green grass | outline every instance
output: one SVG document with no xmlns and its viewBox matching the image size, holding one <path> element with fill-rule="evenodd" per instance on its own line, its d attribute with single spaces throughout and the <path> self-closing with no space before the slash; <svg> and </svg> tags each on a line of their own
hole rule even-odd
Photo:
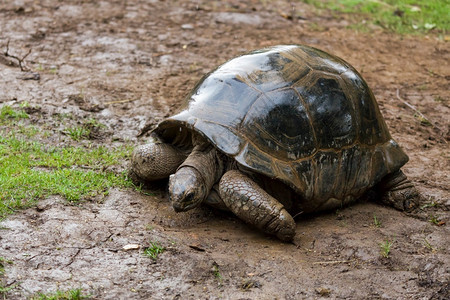
<svg viewBox="0 0 450 300">
<path fill-rule="evenodd" d="M 6 293 L 16 287 L 16 285 L 5 287 L 2 283 L 1 278 L 4 274 L 5 272 L 5 268 L 6 264 L 13 264 L 13 262 L 12 261 L 0 256 L 0 298 L 3 298 L 1 297 L 2 295 L 5 300 L 6 298 Z"/>
<path fill-rule="evenodd" d="M 156 242 L 151 242 L 149 247 L 145 248 L 144 250 L 144 254 L 154 260 L 155 260 L 158 258 L 159 254 L 162 254 L 165 250 L 165 249 L 160 243 Z"/>
<path fill-rule="evenodd" d="M 43 294 L 45 293 L 39 293 L 35 296 L 30 299 L 33 300 L 76 300 L 87 299 L 91 297 L 88 295 L 83 295 L 81 289 L 70 289 L 72 290 L 63 291 L 59 291 L 59 290 L 53 293 Z"/>
<path fill-rule="evenodd" d="M 436 216 L 432 214 L 430 214 L 429 219 L 428 221 L 432 224 L 435 225 L 439 225 L 437 226 L 444 225 L 440 222 L 442 221 Z"/>
<path fill-rule="evenodd" d="M 22 109 L 18 109 L 18 110 L 12 108 L 11 106 L 5 105 L 0 110 L 0 125 L 2 125 L 11 120 L 16 120 L 20 119 L 29 118 L 28 114 Z"/>
<path fill-rule="evenodd" d="M 448 33 L 450 26 L 450 1 L 446 0 L 348 0 L 302 0 L 306 3 L 312 4 L 320 9 L 328 9 L 344 13 L 352 14 L 355 18 L 355 23 L 353 27 L 368 29 L 366 24 L 373 23 L 387 30 L 403 34 L 419 33 L 423 34 L 428 33 L 433 30 L 442 34 Z"/>
<path fill-rule="evenodd" d="M 423 210 L 429 208 L 435 208 L 439 206 L 439 205 L 434 199 L 426 203 L 420 207 Z"/>
<path fill-rule="evenodd" d="M 377 217 L 375 214 L 373 215 L 374 225 L 375 227 L 380 228 L 382 224 L 381 223 L 381 222 Z"/>
<path fill-rule="evenodd" d="M 5 257 L 0 257 L 0 276 L 4 275 L 5 269 L 5 265 L 8 264 L 12 264 L 13 262 L 9 260 L 4 258 Z"/>
<path fill-rule="evenodd" d="M 89 128 L 82 126 L 72 126 L 74 127 L 69 127 L 64 130 L 64 133 L 72 138 L 73 140 L 78 141 L 89 138 L 89 136 L 91 132 Z"/>
<path fill-rule="evenodd" d="M 9 287 L 5 287 L 0 284 L 0 296 L 3 296 L 2 300 L 3 299 L 7 299 L 6 297 L 6 293 L 10 291 L 16 287 L 16 285 L 11 286 Z"/>
<path fill-rule="evenodd" d="M 82 140 L 83 139 L 88 139 L 90 138 L 93 131 L 101 129 L 106 127 L 105 125 L 98 122 L 98 121 L 94 119 L 90 119 L 86 121 L 81 125 L 69 127 L 64 130 L 64 134 L 70 136 L 73 140 L 78 141 Z"/>
<path fill-rule="evenodd" d="M 216 279 L 220 281 L 222 280 L 222 274 L 221 276 L 219 265 L 215 262 L 213 262 L 213 266 L 212 268 L 213 274 Z"/>
<path fill-rule="evenodd" d="M 0 159 L 0 219 L 17 210 L 29 207 L 38 200 L 51 195 L 59 195 L 70 201 L 77 201 L 102 195 L 107 195 L 109 189 L 113 187 L 129 187 L 133 186 L 127 177 L 125 173 L 117 174 L 111 171 L 107 171 L 109 167 L 118 166 L 131 154 L 131 147 L 123 146 L 118 148 L 94 147 L 89 148 L 78 146 L 66 146 L 58 147 L 46 145 L 36 141 L 39 137 L 35 128 L 18 123 L 20 119 L 28 118 L 27 114 L 20 109 L 13 109 L 8 106 L 3 106 L 0 110 Z"/>
<path fill-rule="evenodd" d="M 432 246 L 432 245 L 425 237 L 424 239 L 424 243 L 423 243 L 425 247 L 433 252 L 437 251 L 436 250 L 436 248 Z"/>
<path fill-rule="evenodd" d="M 380 242 L 381 254 L 384 258 L 389 258 L 389 253 L 390 255 L 391 248 L 394 242 L 393 240 L 392 242 L 387 239 L 385 242 L 381 243 Z"/>
</svg>

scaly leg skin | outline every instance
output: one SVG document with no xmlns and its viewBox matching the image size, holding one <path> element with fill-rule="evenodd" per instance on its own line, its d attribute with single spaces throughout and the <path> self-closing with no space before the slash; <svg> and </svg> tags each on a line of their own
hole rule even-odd
<svg viewBox="0 0 450 300">
<path fill-rule="evenodd" d="M 247 176 L 236 170 L 232 170 L 225 173 L 220 181 L 219 186 L 220 197 L 230 210 L 242 220 L 260 229 L 269 234 L 276 235 L 280 240 L 288 242 L 294 238 L 296 225 L 292 217 L 280 203 L 266 192 L 257 184 Z"/>
<path fill-rule="evenodd" d="M 130 173 L 135 174 L 140 179 L 147 181 L 152 181 L 166 178 L 175 172 L 180 164 L 188 157 L 182 152 L 170 144 L 163 143 L 156 140 L 152 140 L 147 144 L 136 147 L 133 152 L 132 156 Z"/>
<path fill-rule="evenodd" d="M 387 176 L 379 186 L 379 188 L 383 191 L 383 195 L 381 199 L 382 202 L 399 210 L 409 212 L 413 210 L 419 206 L 420 202 L 423 202 L 424 198 L 418 191 L 415 187 L 413 183 L 409 181 L 405 174 L 400 170 Z"/>
</svg>

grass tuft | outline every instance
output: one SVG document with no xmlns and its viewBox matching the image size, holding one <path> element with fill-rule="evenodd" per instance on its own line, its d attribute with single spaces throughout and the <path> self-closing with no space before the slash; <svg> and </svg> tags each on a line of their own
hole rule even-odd
<svg viewBox="0 0 450 300">
<path fill-rule="evenodd" d="M 373 215 L 374 225 L 375 227 L 380 228 L 382 224 L 381 223 L 381 222 L 377 217 L 375 214 Z"/>
<path fill-rule="evenodd" d="M 387 258 L 389 258 L 389 253 L 390 255 L 391 248 L 394 242 L 393 240 L 392 242 L 387 239 L 385 242 L 381 243 L 380 242 L 381 253 L 382 257 Z"/>
<path fill-rule="evenodd" d="M 15 120 L 29 118 L 29 115 L 22 109 L 15 109 L 8 105 L 5 105 L 1 107 L 0 112 L 0 125 L 2 125 L 6 122 L 10 120 Z"/>
<path fill-rule="evenodd" d="M 213 262 L 213 264 L 212 268 L 213 274 L 216 279 L 220 281 L 221 279 L 222 281 L 222 274 L 221 276 L 219 265 L 215 262 Z"/>
<path fill-rule="evenodd" d="M 33 300 L 76 300 L 87 299 L 91 297 L 88 295 L 83 295 L 81 289 L 72 289 L 65 291 L 61 291 L 59 290 L 53 293 L 46 294 L 42 293 L 39 293 L 35 296 L 30 299 Z"/>
<path fill-rule="evenodd" d="M 72 126 L 74 127 L 69 127 L 64 130 L 63 133 L 67 135 L 73 139 L 75 141 L 80 141 L 80 140 L 89 138 L 91 131 L 87 128 L 83 126 Z"/>
<path fill-rule="evenodd" d="M 16 287 L 16 285 L 8 286 L 4 286 L 1 281 L 1 277 L 5 274 L 5 268 L 6 264 L 13 264 L 13 262 L 12 261 L 0 256 L 0 296 L 4 296 L 0 298 L 6 299 L 6 293 L 10 291 Z"/>
<path fill-rule="evenodd" d="M 437 249 L 433 246 L 432 245 L 425 237 L 424 240 L 423 244 L 425 247 L 433 252 L 437 251 L 435 250 Z"/>
<path fill-rule="evenodd" d="M 165 250 L 165 249 L 160 243 L 156 242 L 151 242 L 149 247 L 148 247 L 144 249 L 144 254 L 154 260 L 157 260 L 158 256 L 164 252 Z"/>
<path fill-rule="evenodd" d="M 438 217 L 432 214 L 430 214 L 429 219 L 428 221 L 432 224 L 434 225 L 441 226 L 445 224 L 445 222 L 440 220 Z"/>
<path fill-rule="evenodd" d="M 0 296 L 3 296 L 3 299 L 7 299 L 6 296 L 7 293 L 12 290 L 17 286 L 15 285 L 7 287 L 5 287 L 0 284 Z"/>
<path fill-rule="evenodd" d="M 76 126 L 69 127 L 64 130 L 63 133 L 71 137 L 73 140 L 78 141 L 85 139 L 89 139 L 93 138 L 93 135 L 100 130 L 105 128 L 107 127 L 103 124 L 94 119 L 90 119 L 85 121 L 84 120 L 83 124 Z"/>
<path fill-rule="evenodd" d="M 10 260 L 3 258 L 5 257 L 0 257 L 0 276 L 4 275 L 5 269 L 5 265 L 7 264 L 11 264 L 14 263 Z"/>
</svg>

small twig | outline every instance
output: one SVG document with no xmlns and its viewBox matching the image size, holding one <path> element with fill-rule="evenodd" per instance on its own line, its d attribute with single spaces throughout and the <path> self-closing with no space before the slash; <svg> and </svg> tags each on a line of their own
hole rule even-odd
<svg viewBox="0 0 450 300">
<path fill-rule="evenodd" d="M 78 165 L 77 167 L 82 169 L 93 170 L 99 170 L 98 166 L 97 168 L 89 166 L 83 165 Z M 76 167 L 73 167 L 74 170 Z"/>
<path fill-rule="evenodd" d="M 294 219 L 300 215 L 303 214 L 303 211 L 298 212 L 300 213 L 295 214 L 292 218 Z"/>
<path fill-rule="evenodd" d="M 196 245 L 189 245 L 190 248 L 200 252 L 204 252 L 206 251 L 205 249 L 200 247 Z"/>
<path fill-rule="evenodd" d="M 135 101 L 137 99 L 127 99 L 126 100 L 122 100 L 112 101 L 106 102 L 103 104 L 109 105 L 107 104 L 112 104 L 123 103 Z"/>
<path fill-rule="evenodd" d="M 349 263 L 353 261 L 351 260 L 338 260 L 334 261 L 323 261 L 313 262 L 313 264 L 318 264 L 323 265 L 332 264 Z"/>
<path fill-rule="evenodd" d="M 79 255 L 80 251 L 81 253 L 82 248 L 78 248 L 75 254 L 71 257 L 69 261 L 64 267 L 67 267 L 73 263 L 77 255 Z"/>
<path fill-rule="evenodd" d="M 418 115 L 424 120 L 428 123 L 432 125 L 434 127 L 433 123 L 414 106 L 409 103 L 402 98 L 401 97 L 399 91 L 399 89 L 397 89 L 396 94 L 397 98 L 401 101 L 407 106 L 413 110 L 414 110 L 417 115 Z"/>
<path fill-rule="evenodd" d="M 399 93 L 399 89 L 397 89 L 396 94 L 398 99 L 415 112 L 420 119 L 420 122 L 423 123 L 431 125 L 433 128 L 438 130 L 441 134 L 445 134 L 444 130 L 438 127 L 433 123 L 414 106 L 410 104 L 403 99 L 401 97 Z M 443 137 L 441 137 L 442 141 L 447 144 L 448 144 L 447 140 Z"/>
<path fill-rule="evenodd" d="M 10 40 L 8 39 L 6 46 L 6 49 L 4 53 L 6 57 L 8 55 L 9 47 Z"/>
<path fill-rule="evenodd" d="M 6 46 L 6 51 L 5 49 L 4 55 L 5 57 L 9 57 L 18 61 L 19 66 L 22 72 L 23 71 L 30 71 L 30 69 L 26 68 L 24 64 L 24 61 L 27 56 L 31 53 L 32 49 L 30 48 L 27 54 L 26 54 L 21 58 L 18 57 L 9 53 L 9 46 L 10 40 L 8 39 Z"/>
</svg>

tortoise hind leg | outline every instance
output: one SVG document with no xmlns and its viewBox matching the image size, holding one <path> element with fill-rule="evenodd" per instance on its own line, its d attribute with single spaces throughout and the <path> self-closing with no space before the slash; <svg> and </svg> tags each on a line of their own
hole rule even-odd
<svg viewBox="0 0 450 300">
<path fill-rule="evenodd" d="M 132 177 L 136 176 L 140 179 L 146 181 L 152 181 L 167 178 L 176 171 L 178 167 L 186 158 L 186 154 L 170 144 L 163 143 L 155 139 L 153 139 L 147 144 L 136 147 L 133 152 L 131 162 L 130 174 Z"/>
<path fill-rule="evenodd" d="M 422 202 L 423 197 L 418 191 L 413 184 L 406 176 L 401 170 L 396 172 L 385 177 L 379 185 L 379 190 L 383 193 L 381 199 L 382 202 L 399 210 L 404 211 L 411 211 L 419 206 L 420 202 Z"/>
<path fill-rule="evenodd" d="M 292 217 L 286 210 L 281 203 L 271 196 L 250 178 L 237 170 L 232 170 L 225 173 L 222 177 L 219 184 L 219 189 L 220 197 L 228 208 L 242 220 L 260 229 L 269 234 L 275 235 L 280 239 L 284 241 L 291 241 L 295 234 L 295 223 Z"/>
</svg>

